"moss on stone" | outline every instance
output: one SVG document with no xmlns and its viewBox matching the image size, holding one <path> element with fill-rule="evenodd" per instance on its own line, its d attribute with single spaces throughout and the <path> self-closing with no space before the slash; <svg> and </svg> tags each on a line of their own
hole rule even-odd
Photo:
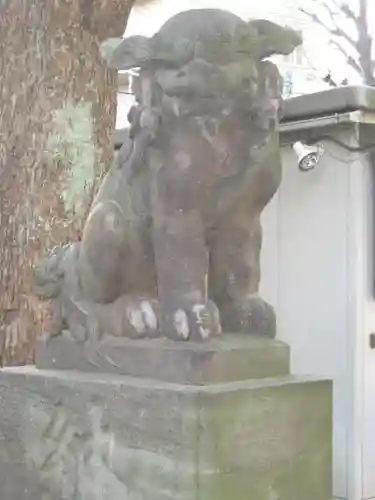
<svg viewBox="0 0 375 500">
<path fill-rule="evenodd" d="M 210 435 L 210 441 L 201 442 L 201 462 L 212 459 L 215 473 L 207 476 L 201 475 L 198 470 L 201 495 L 205 500 L 227 500 L 231 498 L 238 500 L 330 500 L 332 475 L 331 462 L 331 392 L 328 384 L 322 383 L 296 384 L 236 393 L 213 397 L 205 397 L 201 405 L 202 426 Z"/>
</svg>

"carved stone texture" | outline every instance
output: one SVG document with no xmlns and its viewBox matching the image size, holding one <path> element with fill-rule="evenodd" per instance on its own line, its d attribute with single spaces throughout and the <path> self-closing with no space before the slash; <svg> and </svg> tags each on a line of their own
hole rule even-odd
<svg viewBox="0 0 375 500">
<path fill-rule="evenodd" d="M 2 500 L 129 500 L 224 500 L 232 498 L 238 500 L 332 500 L 332 389 L 329 381 L 291 377 L 276 378 L 207 385 L 202 387 L 122 376 L 37 370 L 28 367 L 1 371 L 0 390 L 0 496 Z"/>
<path fill-rule="evenodd" d="M 277 190 L 282 177 L 278 139 L 278 124 L 281 111 L 282 81 L 276 66 L 265 58 L 276 53 L 289 54 L 302 41 L 295 32 L 264 20 L 244 21 L 232 14 L 218 9 L 184 11 L 170 19 L 153 38 L 133 37 L 122 40 L 111 39 L 102 45 L 101 52 L 110 67 L 120 69 L 137 67 L 141 70 L 135 89 L 137 104 L 129 114 L 130 130 L 121 150 L 118 163 L 106 177 L 92 206 L 80 243 L 58 249 L 34 270 L 38 294 L 55 302 L 56 334 L 66 328 L 75 339 L 97 343 L 103 335 L 132 338 L 165 336 L 178 340 L 205 340 L 220 334 L 222 330 L 275 336 L 276 324 L 274 309 L 257 296 L 260 277 L 261 213 Z"/>
</svg>

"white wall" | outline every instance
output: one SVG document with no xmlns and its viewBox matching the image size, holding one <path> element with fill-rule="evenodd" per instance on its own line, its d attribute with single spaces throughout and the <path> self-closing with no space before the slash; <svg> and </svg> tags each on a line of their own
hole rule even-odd
<svg viewBox="0 0 375 500">
<path fill-rule="evenodd" d="M 374 208 L 372 202 L 374 194 L 374 180 L 371 173 L 372 169 L 370 163 L 365 163 L 364 172 L 364 193 L 363 198 L 365 202 L 364 212 L 365 216 L 364 222 L 365 230 L 369 236 L 364 242 L 364 252 L 365 256 L 364 261 L 364 289 L 363 312 L 364 316 L 363 327 L 363 335 L 360 336 L 360 353 L 363 366 L 362 376 L 363 392 L 363 405 L 362 412 L 363 424 L 361 432 L 361 437 L 363 445 L 361 451 L 363 458 L 363 497 L 367 499 L 375 499 L 375 351 L 369 348 L 369 334 L 375 331 L 375 300 L 374 265 L 375 251 L 374 228 Z"/>
<path fill-rule="evenodd" d="M 275 305 L 277 312 L 279 338 L 291 345 L 292 371 L 296 374 L 312 374 L 334 378 L 334 496 L 351 500 L 375 497 L 375 367 L 374 352 L 368 349 L 368 333 L 374 325 L 374 302 L 370 294 L 368 264 L 371 257 L 369 245 L 372 227 L 368 214 L 371 194 L 367 180 L 369 168 L 362 155 L 348 153 L 331 143 L 327 143 L 325 154 L 315 171 L 303 173 L 298 170 L 294 154 L 289 145 L 282 148 L 284 178 L 278 194 L 266 210 L 263 217 L 264 233 L 261 295 Z M 354 134 L 345 133 L 340 138 L 348 143 L 353 140 Z"/>
</svg>

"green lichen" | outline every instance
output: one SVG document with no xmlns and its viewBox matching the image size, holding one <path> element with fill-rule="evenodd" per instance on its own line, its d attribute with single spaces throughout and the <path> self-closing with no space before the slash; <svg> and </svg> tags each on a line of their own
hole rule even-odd
<svg viewBox="0 0 375 500">
<path fill-rule="evenodd" d="M 63 108 L 55 110 L 53 114 L 53 125 L 54 133 L 49 136 L 47 143 L 47 150 L 51 155 L 53 160 L 62 162 L 64 164 L 66 171 L 62 196 L 67 213 L 83 214 L 85 209 L 85 195 L 92 186 L 95 179 L 95 164 L 97 152 L 95 146 L 92 112 L 92 104 L 86 102 L 75 104 L 69 101 Z"/>
</svg>

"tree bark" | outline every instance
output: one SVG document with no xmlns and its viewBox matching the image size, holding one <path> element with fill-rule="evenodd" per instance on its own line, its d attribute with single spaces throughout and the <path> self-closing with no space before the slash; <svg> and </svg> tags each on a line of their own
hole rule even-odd
<svg viewBox="0 0 375 500">
<path fill-rule="evenodd" d="M 99 54 L 99 42 L 108 37 L 122 36 L 134 0 L 0 0 L 0 94 L 1 98 L 0 133 L 0 364 L 19 364 L 32 360 L 35 338 L 48 324 L 48 315 L 31 291 L 31 267 L 48 248 L 79 238 L 87 208 L 99 182 L 111 164 L 113 154 L 112 139 L 115 123 L 117 75 L 105 68 Z"/>
</svg>

